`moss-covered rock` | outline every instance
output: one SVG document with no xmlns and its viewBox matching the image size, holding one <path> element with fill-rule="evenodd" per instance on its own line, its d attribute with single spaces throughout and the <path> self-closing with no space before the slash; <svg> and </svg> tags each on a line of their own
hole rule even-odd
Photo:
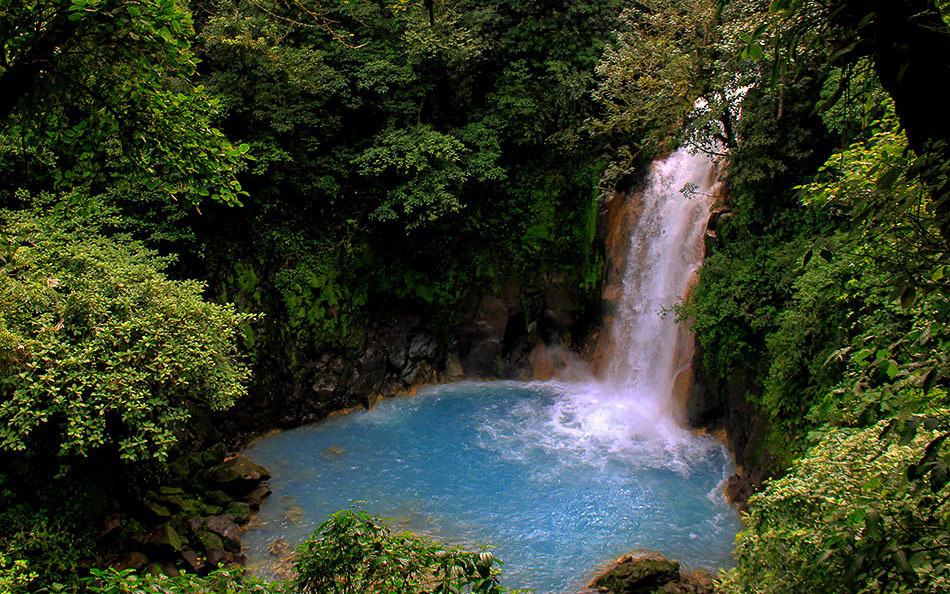
<svg viewBox="0 0 950 594">
<path fill-rule="evenodd" d="M 220 536 L 209 530 L 202 529 L 195 532 L 195 537 L 198 542 L 207 555 L 213 551 L 221 551 L 225 549 L 224 543 Z"/>
<path fill-rule="evenodd" d="M 616 594 L 652 594 L 663 591 L 664 586 L 680 579 L 680 567 L 678 562 L 670 560 L 660 554 L 644 552 L 621 556 L 591 582 L 589 587 L 601 589 Z"/>
<path fill-rule="evenodd" d="M 238 456 L 219 465 L 210 472 L 210 480 L 221 490 L 234 495 L 243 496 L 254 490 L 261 482 L 270 478 L 269 470 L 243 456 Z"/>
<path fill-rule="evenodd" d="M 236 523 L 243 525 L 249 522 L 252 513 L 249 504 L 242 502 L 234 502 L 227 508 L 227 513 L 233 517 Z"/>
<path fill-rule="evenodd" d="M 179 534 L 171 524 L 165 523 L 154 528 L 145 534 L 143 541 L 144 544 L 153 549 L 162 553 L 176 553 L 181 551 L 186 541 Z"/>
</svg>

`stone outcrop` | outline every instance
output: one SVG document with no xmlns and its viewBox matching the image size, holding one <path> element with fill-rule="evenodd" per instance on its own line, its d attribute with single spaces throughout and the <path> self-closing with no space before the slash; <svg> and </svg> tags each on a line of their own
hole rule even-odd
<svg viewBox="0 0 950 594">
<path fill-rule="evenodd" d="M 295 361 L 261 359 L 257 363 L 251 397 L 240 400 L 232 410 L 206 423 L 208 434 L 217 439 L 224 439 L 236 450 L 250 438 L 268 430 L 289 428 L 324 419 L 331 413 L 360 406 L 371 408 L 382 398 L 414 393 L 421 385 L 463 379 L 529 379 L 533 377 L 532 353 L 548 345 L 575 350 L 583 343 L 600 313 L 596 303 L 583 297 L 573 276 L 550 274 L 524 285 L 511 282 L 499 289 L 470 296 L 462 305 L 455 330 L 445 327 L 445 321 L 427 320 L 412 312 L 398 309 L 370 314 L 360 345 L 343 350 L 328 350 L 317 353 L 295 352 Z M 194 437 L 199 442 L 209 437 L 205 435 Z"/>
<path fill-rule="evenodd" d="M 580 594 L 712 594 L 714 590 L 711 575 L 703 571 L 684 571 L 678 562 L 669 559 L 657 553 L 646 551 L 639 551 L 629 554 L 623 555 L 603 568 Z"/>
</svg>

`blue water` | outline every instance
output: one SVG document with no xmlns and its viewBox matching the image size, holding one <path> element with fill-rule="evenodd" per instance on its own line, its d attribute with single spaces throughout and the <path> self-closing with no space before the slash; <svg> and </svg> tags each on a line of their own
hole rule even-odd
<svg viewBox="0 0 950 594">
<path fill-rule="evenodd" d="M 568 384 L 492 382 L 456 384 L 427 388 L 417 397 L 386 400 L 371 412 L 357 412 L 262 439 L 248 449 L 248 456 L 271 469 L 273 494 L 262 507 L 258 525 L 243 537 L 252 569 L 266 576 L 270 543 L 279 537 L 296 547 L 330 514 L 357 501 L 369 512 L 391 519 L 398 527 L 429 535 L 445 542 L 470 546 L 489 543 L 505 564 L 503 583 L 540 592 L 574 592 L 600 563 L 640 547 L 659 551 L 690 566 L 714 570 L 729 565 L 733 539 L 740 526 L 736 513 L 723 499 L 721 485 L 733 466 L 720 445 L 711 439 L 684 433 L 675 439 L 652 436 L 641 440 L 591 434 L 582 409 L 570 406 L 575 388 Z M 610 409 L 595 411 L 598 422 L 610 423 L 620 415 Z"/>
</svg>

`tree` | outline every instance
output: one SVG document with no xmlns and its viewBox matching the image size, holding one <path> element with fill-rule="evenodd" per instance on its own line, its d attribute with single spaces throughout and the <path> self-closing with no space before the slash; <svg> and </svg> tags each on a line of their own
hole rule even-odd
<svg viewBox="0 0 950 594">
<path fill-rule="evenodd" d="M 633 147 L 648 160 L 668 149 L 678 140 L 686 116 L 701 93 L 699 85 L 702 52 L 712 40 L 714 5 L 707 0 L 649 0 L 624 9 L 616 39 L 606 50 L 597 70 L 600 81 L 595 96 L 605 109 L 605 113 L 596 124 L 601 133 L 622 138 L 621 142 Z"/>
<path fill-rule="evenodd" d="M 940 93 L 933 92 L 933 81 L 947 79 L 950 75 L 950 25 L 947 4 L 941 0 L 776 0 L 770 3 L 771 17 L 762 18 L 759 26 L 746 30 L 745 40 L 749 57 L 762 58 L 761 37 L 770 36 L 773 47 L 773 85 L 787 67 L 809 62 L 804 53 L 818 54 L 818 58 L 828 70 L 853 67 L 868 58 L 873 63 L 880 83 L 894 100 L 897 115 L 907 135 L 908 143 L 920 159 L 916 163 L 917 173 L 931 187 L 934 197 L 933 208 L 940 218 L 940 229 L 945 238 L 950 236 L 950 120 Z M 720 7 L 732 4 L 735 0 L 719 0 Z"/>
<path fill-rule="evenodd" d="M 3 243 L 0 263 L 0 450 L 27 456 L 57 455 L 65 462 L 96 456 L 128 462 L 167 458 L 191 413 L 201 409 L 224 409 L 244 394 L 249 372 L 237 347 L 239 329 L 253 318 L 228 306 L 209 303 L 202 298 L 203 285 L 195 281 L 171 281 L 160 272 L 169 263 L 124 234 L 103 235 L 105 229 L 120 227 L 123 221 L 93 202 L 77 202 L 24 211 L 0 213 Z"/>
<path fill-rule="evenodd" d="M 197 64 L 188 39 L 193 33 L 191 16 L 178 0 L 42 0 L 35 2 L 0 0 L 0 138 L 11 149 L 6 157 L 18 160 L 23 174 L 39 165 L 53 171 L 58 188 L 92 184 L 99 189 L 110 183 L 120 183 L 124 188 L 157 190 L 195 203 L 208 196 L 226 203 L 237 203 L 243 191 L 234 174 L 248 147 L 233 147 L 211 123 L 217 103 L 189 80 Z"/>
</svg>

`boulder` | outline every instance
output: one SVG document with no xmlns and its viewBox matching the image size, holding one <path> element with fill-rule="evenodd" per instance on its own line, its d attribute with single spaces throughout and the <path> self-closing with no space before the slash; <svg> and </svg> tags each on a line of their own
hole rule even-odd
<svg viewBox="0 0 950 594">
<path fill-rule="evenodd" d="M 270 478 L 269 470 L 243 456 L 238 456 L 219 465 L 211 471 L 210 479 L 222 490 L 237 496 L 246 495 L 255 489 L 261 482 Z"/>
<path fill-rule="evenodd" d="M 118 570 L 131 569 L 140 570 L 149 564 L 149 560 L 143 553 L 136 551 L 131 551 L 122 554 L 121 556 L 112 563 L 112 567 Z"/>
<path fill-rule="evenodd" d="M 387 357 L 390 367 L 395 370 L 400 370 L 405 366 L 409 359 L 409 346 L 405 338 L 400 336 L 395 338 L 390 342 L 383 345 L 387 352 Z"/>
<path fill-rule="evenodd" d="M 402 371 L 400 375 L 400 380 L 404 386 L 411 386 L 415 384 L 419 378 L 421 366 L 418 362 L 410 362 Z"/>
<path fill-rule="evenodd" d="M 347 369 L 346 363 L 340 358 L 330 353 L 325 353 L 313 364 L 314 372 L 314 381 L 311 387 L 312 390 L 320 400 L 329 400 L 345 389 L 345 382 L 343 379 Z"/>
<path fill-rule="evenodd" d="M 220 506 L 225 506 L 230 504 L 233 500 L 231 496 L 224 492 L 219 490 L 215 490 L 204 493 L 204 497 L 213 504 Z"/>
<path fill-rule="evenodd" d="M 192 572 L 199 572 L 204 568 L 205 564 L 204 558 L 195 551 L 191 550 L 186 550 L 181 552 L 180 556 L 188 569 Z"/>
<path fill-rule="evenodd" d="M 291 549 L 287 541 L 282 538 L 276 538 L 268 545 L 268 552 L 273 556 L 277 557 L 285 555 L 291 551 Z"/>
<path fill-rule="evenodd" d="M 185 542 L 175 529 L 170 524 L 166 523 L 158 526 L 146 533 L 142 541 L 147 546 L 164 553 L 174 552 L 176 553 L 182 550 Z"/>
<path fill-rule="evenodd" d="M 212 551 L 219 550 L 223 551 L 225 547 L 224 543 L 220 536 L 206 529 L 200 529 L 195 534 L 196 539 L 208 556 Z"/>
<path fill-rule="evenodd" d="M 159 502 L 152 498 L 151 494 L 142 504 L 146 519 L 152 522 L 159 522 L 166 521 L 174 515 L 171 509 L 165 504 Z"/>
<path fill-rule="evenodd" d="M 616 560 L 604 571 L 591 581 L 587 588 L 597 589 L 615 594 L 652 594 L 662 589 L 669 583 L 678 581 L 680 577 L 680 567 L 678 562 L 668 559 L 660 554 L 648 552 L 640 552 L 632 554 L 624 555 Z"/>
<path fill-rule="evenodd" d="M 241 525 L 247 524 L 249 522 L 251 515 L 251 510 L 249 504 L 242 502 L 234 502 L 228 507 L 227 512 L 230 515 L 234 517 L 235 522 Z"/>
<path fill-rule="evenodd" d="M 245 497 L 245 499 L 252 511 L 259 511 L 262 503 L 272 492 L 268 484 L 264 482 L 262 482 L 252 491 Z"/>
<path fill-rule="evenodd" d="M 177 577 L 181 574 L 178 568 L 172 563 L 167 562 L 162 564 L 162 571 L 166 576 L 171 577 Z"/>
<path fill-rule="evenodd" d="M 220 568 L 229 565 L 234 565 L 236 561 L 235 557 L 232 553 L 221 550 L 212 550 L 207 553 L 207 560 L 210 565 Z"/>
<path fill-rule="evenodd" d="M 241 550 L 240 536 L 241 532 L 239 527 L 232 516 L 225 514 L 207 517 L 204 524 L 207 529 L 220 537 L 223 542 L 225 549 L 232 552 L 237 552 Z"/>
<path fill-rule="evenodd" d="M 312 390 L 319 399 L 330 399 L 338 390 L 338 381 L 335 376 L 328 374 L 317 374 L 315 380 L 311 387 Z"/>
</svg>

